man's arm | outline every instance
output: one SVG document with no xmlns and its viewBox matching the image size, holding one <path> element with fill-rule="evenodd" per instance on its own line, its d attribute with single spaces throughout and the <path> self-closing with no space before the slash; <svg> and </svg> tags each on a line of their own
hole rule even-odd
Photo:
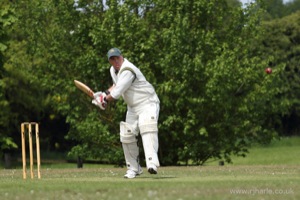
<svg viewBox="0 0 300 200">
<path fill-rule="evenodd" d="M 110 94 L 110 93 L 115 86 L 116 85 L 112 85 L 110 88 L 105 91 L 106 95 L 105 100 L 107 101 L 111 101 L 115 100 Z"/>
<path fill-rule="evenodd" d="M 135 78 L 135 76 L 131 71 L 127 70 L 125 70 L 120 76 L 118 82 L 115 84 L 110 93 L 110 97 L 109 95 L 108 100 L 119 99 L 119 98 L 132 84 Z"/>
<path fill-rule="evenodd" d="M 107 90 L 106 94 L 105 101 L 109 102 L 119 98 L 119 96 L 129 88 L 133 82 L 135 80 L 136 76 L 133 71 L 129 70 L 124 70 L 120 76 L 119 79 L 118 83 L 113 85 Z M 119 73 L 121 73 L 120 71 Z M 111 95 L 112 94 L 114 95 Z"/>
</svg>

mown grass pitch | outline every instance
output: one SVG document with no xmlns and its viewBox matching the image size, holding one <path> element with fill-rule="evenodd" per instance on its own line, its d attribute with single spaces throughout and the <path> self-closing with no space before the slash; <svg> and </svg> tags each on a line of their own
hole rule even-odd
<svg viewBox="0 0 300 200">
<path fill-rule="evenodd" d="M 66 200 L 78 199 L 121 200 L 129 199 L 148 200 L 173 200 L 206 199 L 210 200 L 227 199 L 293 199 L 300 199 L 300 170 L 299 159 L 300 147 L 298 143 L 300 140 L 296 139 L 298 142 L 293 142 L 293 144 L 279 145 L 253 148 L 245 161 L 238 160 L 241 158 L 233 158 L 238 161 L 234 164 L 222 166 L 218 166 L 217 162 L 204 166 L 176 167 L 163 167 L 159 168 L 159 174 L 155 175 L 149 175 L 144 167 L 144 174 L 134 179 L 123 179 L 126 169 L 113 167 L 108 165 L 90 165 L 84 164 L 84 169 L 76 169 L 74 164 L 66 164 L 42 165 L 42 179 L 26 180 L 22 180 L 22 169 L 0 170 L 0 200 L 12 200 L 20 199 L 24 200 L 35 199 L 41 200 L 45 199 Z"/>
<path fill-rule="evenodd" d="M 211 199 L 211 200 L 222 199 L 300 199 L 300 170 L 298 165 L 286 165 L 262 166 L 214 166 L 172 167 L 161 167 L 158 175 L 152 175 L 145 173 L 137 178 L 128 180 L 123 178 L 124 169 L 111 167 L 74 169 L 43 169 L 42 174 L 42 179 L 27 180 L 23 180 L 21 170 L 1 170 L 1 178 L 0 189 L 1 199 L 20 199 L 24 200 L 35 199 L 64 199 L 68 200 L 75 199 L 109 199 L 113 200 L 122 199 L 152 199 L 162 200 Z"/>
</svg>

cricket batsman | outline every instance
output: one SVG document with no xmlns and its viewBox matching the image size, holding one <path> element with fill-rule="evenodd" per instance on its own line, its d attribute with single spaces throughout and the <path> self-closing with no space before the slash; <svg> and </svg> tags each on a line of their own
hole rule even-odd
<svg viewBox="0 0 300 200">
<path fill-rule="evenodd" d="M 142 169 L 139 163 L 139 148 L 137 144 L 137 137 L 139 133 L 141 135 L 146 161 L 147 169 L 150 174 L 157 174 L 158 167 L 160 166 L 157 153 L 158 149 L 158 121 L 160 106 L 160 102 L 154 88 L 146 79 L 142 73 L 137 67 L 122 56 L 121 51 L 117 48 L 111 48 L 107 54 L 108 60 L 111 65 L 110 72 L 112 78 L 113 84 L 109 89 L 104 92 L 95 92 L 94 97 L 93 104 L 97 105 L 100 109 L 105 110 L 108 102 L 116 100 L 122 96 L 127 105 L 127 110 L 125 122 L 124 121 L 120 122 L 120 141 L 121 141 L 127 167 L 127 171 L 123 178 L 134 178 L 138 175 L 142 174 Z"/>
</svg>

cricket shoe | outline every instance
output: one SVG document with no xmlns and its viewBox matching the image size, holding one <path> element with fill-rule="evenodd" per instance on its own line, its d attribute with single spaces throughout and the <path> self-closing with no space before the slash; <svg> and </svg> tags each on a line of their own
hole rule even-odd
<svg viewBox="0 0 300 200">
<path fill-rule="evenodd" d="M 148 169 L 148 172 L 151 174 L 157 174 L 157 167 L 154 165 L 150 165 Z"/>
<path fill-rule="evenodd" d="M 126 178 L 130 179 L 134 178 L 139 175 L 143 173 L 143 171 L 141 167 L 139 167 L 139 171 L 137 172 L 129 169 L 128 171 L 127 169 L 126 175 L 125 173 L 124 178 Z"/>
</svg>

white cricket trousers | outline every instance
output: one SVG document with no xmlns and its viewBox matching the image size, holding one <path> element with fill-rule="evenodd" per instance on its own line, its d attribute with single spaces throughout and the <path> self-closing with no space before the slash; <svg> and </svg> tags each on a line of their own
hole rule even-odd
<svg viewBox="0 0 300 200">
<path fill-rule="evenodd" d="M 135 133 L 137 137 L 139 133 L 141 136 L 144 150 L 147 169 L 154 165 L 158 168 L 160 166 L 158 156 L 157 154 L 159 146 L 158 137 L 158 125 L 157 125 L 159 114 L 160 106 L 159 108 L 159 103 L 155 102 L 151 102 L 147 104 L 136 108 L 130 108 L 129 106 L 126 116 L 126 123 L 130 124 L 134 133 Z M 139 162 L 139 148 L 136 141 L 131 143 L 127 143 L 122 142 L 123 149 L 126 163 L 128 169 L 138 172 L 140 167 Z"/>
</svg>

